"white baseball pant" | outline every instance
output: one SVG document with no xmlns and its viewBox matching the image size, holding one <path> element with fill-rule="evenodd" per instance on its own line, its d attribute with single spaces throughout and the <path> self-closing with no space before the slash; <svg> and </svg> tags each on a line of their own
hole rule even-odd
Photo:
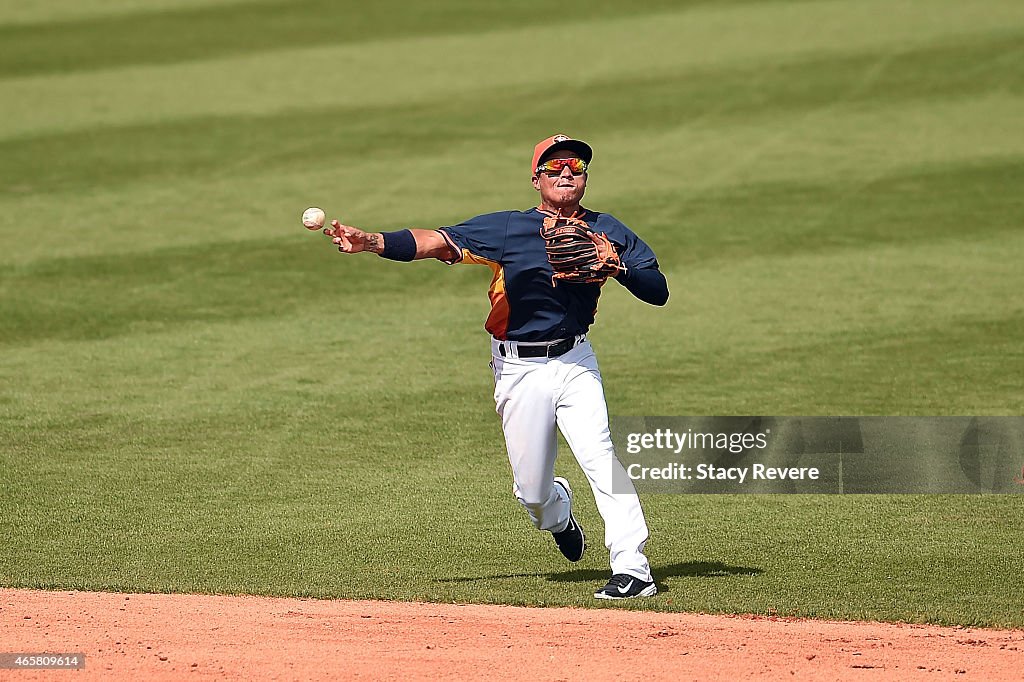
<svg viewBox="0 0 1024 682">
<path fill-rule="evenodd" d="M 605 544 L 609 551 L 612 574 L 624 573 L 646 581 L 652 581 L 648 560 L 643 552 L 648 536 L 648 530 L 637 495 L 630 482 L 628 493 L 614 494 L 612 486 L 613 476 L 619 481 L 630 481 L 616 457 L 610 435 L 605 397 L 596 357 L 589 341 L 585 340 L 558 358 L 518 358 L 517 343 L 492 340 L 492 367 L 494 371 L 496 409 L 501 419 L 514 481 L 513 491 L 539 530 L 562 531 L 568 523 L 571 503 L 562 488 L 553 483 L 557 444 L 555 426 L 561 431 L 591 486 L 598 509 L 605 523 Z M 501 355 L 500 344 L 505 346 L 505 357 Z"/>
</svg>

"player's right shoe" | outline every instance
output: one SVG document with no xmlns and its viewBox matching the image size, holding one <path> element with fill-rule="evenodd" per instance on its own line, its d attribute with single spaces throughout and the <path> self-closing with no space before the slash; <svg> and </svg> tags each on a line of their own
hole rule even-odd
<svg viewBox="0 0 1024 682">
<path fill-rule="evenodd" d="M 552 532 L 556 545 L 565 558 L 571 562 L 577 562 L 582 559 L 586 545 L 584 531 L 577 521 L 572 511 L 572 504 L 573 498 L 572 491 L 566 479 L 561 477 L 555 477 L 553 482 L 565 490 L 570 502 L 570 513 L 566 528 L 559 532 Z"/>
<path fill-rule="evenodd" d="M 654 581 L 648 582 L 627 574 L 615 574 L 604 587 L 594 594 L 594 598 L 610 600 L 625 599 L 636 597 L 647 597 L 655 595 L 657 591 Z"/>
</svg>

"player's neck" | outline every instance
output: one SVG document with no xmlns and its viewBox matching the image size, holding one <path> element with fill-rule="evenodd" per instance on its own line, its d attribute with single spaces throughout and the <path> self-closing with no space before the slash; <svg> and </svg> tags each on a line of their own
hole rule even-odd
<svg viewBox="0 0 1024 682">
<path fill-rule="evenodd" d="M 570 205 L 554 205 L 544 201 L 537 207 L 540 211 L 553 214 L 556 213 L 560 213 L 563 215 L 571 215 L 585 212 L 577 201 L 577 203 Z"/>
</svg>

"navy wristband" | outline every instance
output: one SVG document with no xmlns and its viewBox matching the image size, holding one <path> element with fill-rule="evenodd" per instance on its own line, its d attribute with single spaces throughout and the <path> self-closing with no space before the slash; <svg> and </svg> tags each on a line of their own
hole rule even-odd
<svg viewBox="0 0 1024 682">
<path fill-rule="evenodd" d="M 398 261 L 409 262 L 415 259 L 417 248 L 415 238 L 409 228 L 401 231 L 381 233 L 384 240 L 384 247 L 382 251 L 379 255 L 384 258 Z"/>
</svg>

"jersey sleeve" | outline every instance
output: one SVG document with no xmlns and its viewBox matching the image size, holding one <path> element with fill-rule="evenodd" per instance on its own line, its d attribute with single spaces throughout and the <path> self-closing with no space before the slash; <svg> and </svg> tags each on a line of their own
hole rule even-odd
<svg viewBox="0 0 1024 682">
<path fill-rule="evenodd" d="M 628 269 L 658 269 L 659 265 L 653 250 L 631 230 L 611 215 L 602 213 L 591 227 L 596 232 L 606 234 L 609 239 L 615 246 L 623 265 Z"/>
<path fill-rule="evenodd" d="M 669 297 L 666 278 L 660 271 L 658 262 L 651 248 L 626 226 L 612 216 L 601 214 L 592 229 L 605 233 L 616 247 L 625 270 L 614 277 L 620 283 L 637 298 L 649 304 L 660 306 L 665 305 Z"/>
<path fill-rule="evenodd" d="M 503 254 L 507 227 L 511 212 L 504 212 L 480 215 L 453 226 L 441 227 L 438 231 L 455 254 L 454 258 L 444 261 L 450 264 L 464 262 L 468 263 L 499 262 Z"/>
</svg>

